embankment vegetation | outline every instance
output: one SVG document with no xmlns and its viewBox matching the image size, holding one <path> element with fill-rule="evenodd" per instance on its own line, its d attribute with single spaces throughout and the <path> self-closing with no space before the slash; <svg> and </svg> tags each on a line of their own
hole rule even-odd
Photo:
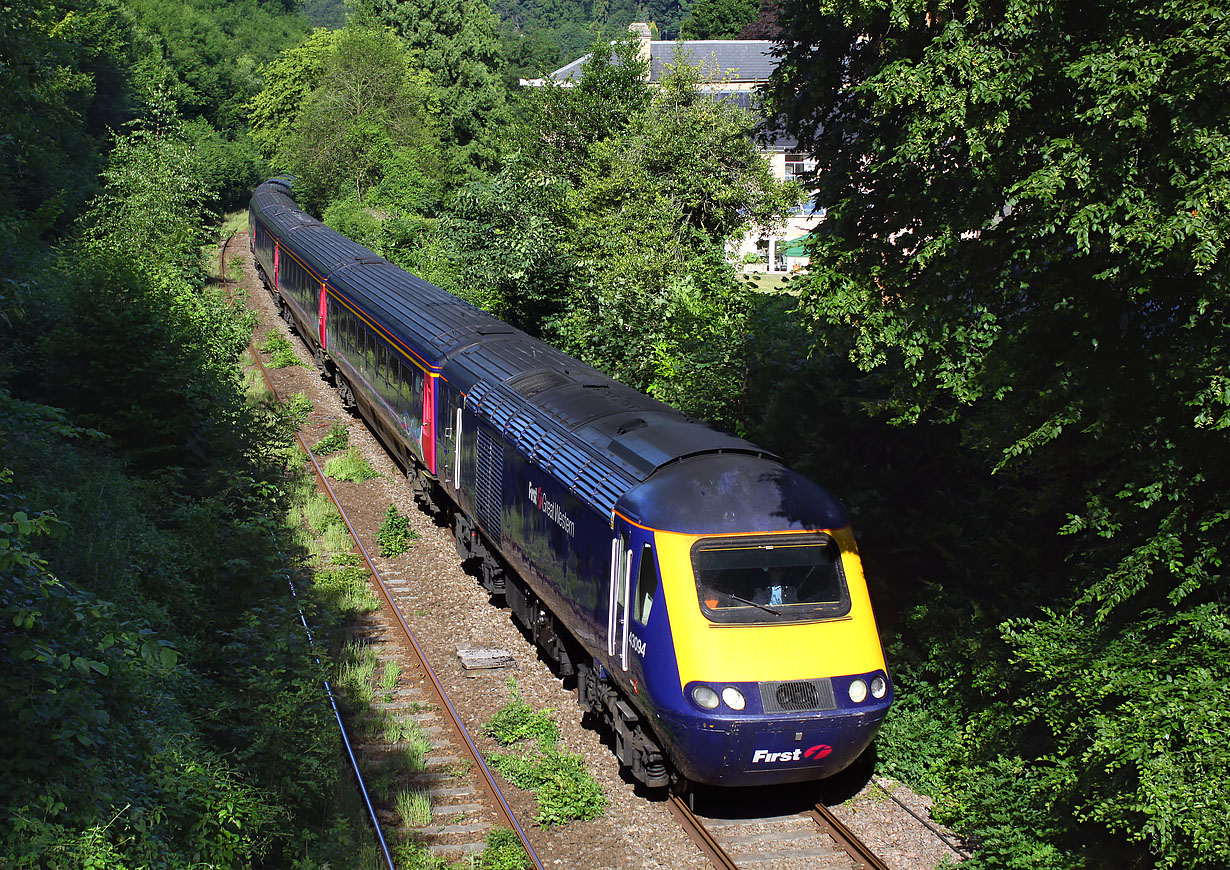
<svg viewBox="0 0 1230 870">
<path fill-rule="evenodd" d="M 464 0 L 357 3 L 343 28 L 314 31 L 279 2 L 21 0 L 0 26 L 10 80 L 0 100 L 0 224 L 9 240 L 0 290 L 0 470 L 0 608 L 6 726 L 3 841 L 16 866 L 80 866 L 80 854 L 131 863 L 328 861 L 332 750 L 295 744 L 315 734 L 314 676 L 272 585 L 267 512 L 281 503 L 276 429 L 243 403 L 234 368 L 249 326 L 206 282 L 199 252 L 211 210 L 239 207 L 258 178 L 282 170 L 299 174 L 302 200 L 332 225 L 393 260 L 645 391 L 759 441 L 838 494 L 852 508 L 897 682 L 898 700 L 878 743 L 881 768 L 934 795 L 938 813 L 980 844 L 973 867 L 1224 867 L 1230 838 L 1229 618 L 1226 595 L 1228 345 L 1226 263 L 1230 35 L 1215 5 L 936 7 L 782 1 L 776 9 L 785 52 L 769 102 L 822 169 L 815 183 L 829 216 L 813 240 L 811 271 L 777 293 L 751 287 L 725 259 L 725 241 L 790 209 L 801 190 L 773 180 L 752 144 L 753 117 L 703 96 L 685 65 L 650 89 L 627 41 L 595 40 L 591 23 L 635 13 L 617 2 L 583 16 L 567 2 L 537 9 Z M 546 70 L 596 49 L 576 88 L 509 89 L 519 72 Z M 671 28 L 687 25 L 677 5 L 654 9 Z M 695 3 L 715 22 L 739 4 Z"/>
</svg>

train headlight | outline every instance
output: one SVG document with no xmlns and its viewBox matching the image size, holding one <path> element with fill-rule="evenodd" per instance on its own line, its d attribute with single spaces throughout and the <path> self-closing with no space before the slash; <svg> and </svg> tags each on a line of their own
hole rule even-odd
<svg viewBox="0 0 1230 870">
<path fill-rule="evenodd" d="M 848 691 L 850 700 L 855 703 L 861 703 L 866 699 L 868 692 L 868 687 L 866 682 L 861 679 L 855 679 L 850 684 Z"/>
<path fill-rule="evenodd" d="M 728 707 L 737 711 L 743 710 L 746 704 L 745 698 L 741 691 L 734 687 L 727 687 L 723 689 L 721 697 Z"/>
<path fill-rule="evenodd" d="M 877 675 L 872 680 L 870 686 L 870 691 L 872 696 L 877 699 L 881 699 L 885 696 L 887 689 L 887 684 L 885 678 Z"/>
<path fill-rule="evenodd" d="M 693 700 L 702 708 L 710 710 L 715 709 L 719 703 L 719 697 L 717 692 L 711 687 L 704 685 L 697 685 L 692 691 Z"/>
</svg>

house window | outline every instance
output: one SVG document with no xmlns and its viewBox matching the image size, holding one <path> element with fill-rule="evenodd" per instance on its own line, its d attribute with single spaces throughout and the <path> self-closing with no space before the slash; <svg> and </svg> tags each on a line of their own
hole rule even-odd
<svg viewBox="0 0 1230 870">
<path fill-rule="evenodd" d="M 785 172 L 784 177 L 786 181 L 802 180 L 802 178 L 808 170 L 808 159 L 803 154 L 795 153 L 787 153 L 785 156 Z"/>
</svg>

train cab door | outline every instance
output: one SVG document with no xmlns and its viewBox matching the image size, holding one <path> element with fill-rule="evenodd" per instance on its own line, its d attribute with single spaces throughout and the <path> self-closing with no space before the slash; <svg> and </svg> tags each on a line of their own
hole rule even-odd
<svg viewBox="0 0 1230 870">
<path fill-rule="evenodd" d="M 629 538 L 626 531 L 622 531 L 612 541 L 612 551 L 609 596 L 608 623 L 608 655 L 617 660 L 621 670 L 626 671 L 628 667 L 629 634 L 628 605 L 632 580 L 633 553 L 629 545 Z"/>
</svg>

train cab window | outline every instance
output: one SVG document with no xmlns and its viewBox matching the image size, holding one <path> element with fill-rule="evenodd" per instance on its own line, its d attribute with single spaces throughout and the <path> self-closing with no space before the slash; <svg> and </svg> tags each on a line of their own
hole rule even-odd
<svg viewBox="0 0 1230 870">
<path fill-rule="evenodd" d="M 641 624 L 647 624 L 654 599 L 658 590 L 659 582 L 653 548 L 647 543 L 642 550 L 639 563 L 638 573 L 634 595 L 633 618 Z"/>
<path fill-rule="evenodd" d="M 835 540 L 824 534 L 805 534 L 726 539 L 703 539 L 692 546 L 692 558 L 701 610 L 711 622 L 722 623 L 795 622 L 843 616 L 850 611 L 850 598 L 841 564 L 840 550 Z"/>
</svg>

